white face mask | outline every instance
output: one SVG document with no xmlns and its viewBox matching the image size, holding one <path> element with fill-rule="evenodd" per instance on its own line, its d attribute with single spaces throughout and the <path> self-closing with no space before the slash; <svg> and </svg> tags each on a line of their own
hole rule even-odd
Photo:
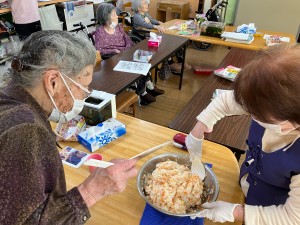
<svg viewBox="0 0 300 225">
<path fill-rule="evenodd" d="M 112 22 L 109 26 L 114 29 L 118 24 L 116 22 Z"/>
<path fill-rule="evenodd" d="M 49 117 L 48 118 L 49 121 L 57 122 L 61 123 L 65 123 L 70 120 L 74 118 L 79 115 L 82 110 L 84 106 L 84 101 L 87 97 L 84 99 L 83 100 L 75 99 L 66 82 L 63 76 L 64 75 L 65 76 L 70 80 L 77 86 L 85 92 L 89 94 L 91 93 L 85 88 L 81 85 L 73 80 L 69 77 L 63 74 L 62 76 L 61 72 L 60 75 L 63 81 L 67 88 L 67 89 L 71 96 L 73 100 L 73 106 L 71 110 L 65 113 L 60 112 L 57 106 L 56 105 L 54 100 L 48 91 L 47 91 L 50 98 L 55 108 L 52 111 Z"/>
<path fill-rule="evenodd" d="M 289 121 L 285 121 L 278 124 L 274 124 L 264 123 L 257 120 L 253 118 L 251 118 L 255 121 L 260 125 L 265 128 L 273 131 L 279 134 L 284 135 L 289 133 L 294 130 L 296 130 L 299 126 L 285 129 L 283 130 L 282 128 L 283 124 L 288 123 L 289 123 Z"/>
</svg>

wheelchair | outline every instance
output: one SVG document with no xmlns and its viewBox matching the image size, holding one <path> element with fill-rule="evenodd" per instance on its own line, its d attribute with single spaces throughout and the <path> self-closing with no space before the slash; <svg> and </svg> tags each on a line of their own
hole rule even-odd
<svg viewBox="0 0 300 225">
<path fill-rule="evenodd" d="M 224 20 L 220 15 L 221 15 L 224 8 L 226 13 L 226 9 L 228 2 L 228 0 L 219 0 L 213 7 L 206 12 L 206 15 L 205 15 L 208 21 L 221 22 Z M 211 44 L 209 43 L 193 41 L 192 42 L 193 45 L 196 49 L 204 51 L 211 47 Z M 201 13 L 203 12 L 199 10 L 195 13 Z"/>
</svg>

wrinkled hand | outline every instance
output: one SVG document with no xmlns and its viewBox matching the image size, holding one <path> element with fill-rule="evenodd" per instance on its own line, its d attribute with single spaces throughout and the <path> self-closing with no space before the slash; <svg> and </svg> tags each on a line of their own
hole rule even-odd
<svg viewBox="0 0 300 225">
<path fill-rule="evenodd" d="M 202 148 L 203 138 L 201 139 L 196 138 L 190 133 L 186 138 L 185 143 L 191 158 L 193 158 L 191 159 L 197 158 L 201 160 L 202 158 Z"/>
<path fill-rule="evenodd" d="M 92 206 L 94 204 L 99 200 L 105 196 L 108 195 L 121 192 L 125 190 L 127 183 L 128 179 L 132 177 L 137 175 L 137 170 L 135 167 L 137 160 L 135 159 L 130 160 L 120 159 L 116 159 L 111 161 L 115 164 L 106 168 L 99 168 L 95 169 L 92 173 L 83 183 L 78 186 L 79 191 L 86 203 L 88 207 Z"/>
<path fill-rule="evenodd" d="M 215 201 L 217 202 L 209 203 L 205 203 L 201 206 L 205 209 L 198 213 L 197 216 L 191 217 L 191 219 L 195 219 L 197 217 L 204 217 L 209 219 L 213 221 L 214 222 L 222 222 L 220 223 L 227 222 L 234 222 L 235 219 L 233 214 L 235 207 L 239 205 L 240 204 L 234 204 L 226 202 L 220 201 Z"/>
<path fill-rule="evenodd" d="M 161 26 L 154 26 L 155 29 L 159 31 L 157 32 L 164 33 L 165 32 L 165 28 Z"/>
</svg>

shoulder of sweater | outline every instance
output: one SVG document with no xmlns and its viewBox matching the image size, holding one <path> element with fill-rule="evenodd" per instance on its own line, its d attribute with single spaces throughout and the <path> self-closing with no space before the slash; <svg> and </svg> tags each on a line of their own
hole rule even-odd
<svg viewBox="0 0 300 225">
<path fill-rule="evenodd" d="M 34 113 L 34 112 L 30 107 L 29 105 L 25 104 L 15 104 L 11 103 L 13 104 L 6 104 L 4 108 L 4 106 L 0 107 L 0 121 L 1 125 L 0 129 L 0 133 L 4 132 L 4 131 L 12 128 L 13 127 L 17 127 L 28 124 L 29 125 L 33 125 L 37 127 L 40 125 L 41 127 L 43 123 L 39 123 L 38 115 Z"/>
<path fill-rule="evenodd" d="M 135 13 L 133 17 L 141 17 L 143 16 L 139 13 Z"/>
<path fill-rule="evenodd" d="M 123 32 L 124 30 L 122 26 L 118 24 L 116 27 L 120 32 Z"/>
<path fill-rule="evenodd" d="M 102 32 L 104 31 L 104 27 L 105 26 L 101 25 L 97 27 L 95 32 L 97 33 Z"/>
</svg>

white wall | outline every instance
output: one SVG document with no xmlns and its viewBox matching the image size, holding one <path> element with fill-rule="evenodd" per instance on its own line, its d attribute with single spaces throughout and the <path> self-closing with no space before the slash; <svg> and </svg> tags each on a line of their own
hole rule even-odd
<svg viewBox="0 0 300 225">
<path fill-rule="evenodd" d="M 290 0 L 286 1 L 278 0 L 239 0 L 238 5 L 236 18 L 235 23 L 236 26 L 243 24 L 248 24 L 254 22 L 257 28 L 263 30 L 269 30 L 290 33 L 296 35 L 297 33 L 300 22 L 300 0 Z"/>
</svg>

